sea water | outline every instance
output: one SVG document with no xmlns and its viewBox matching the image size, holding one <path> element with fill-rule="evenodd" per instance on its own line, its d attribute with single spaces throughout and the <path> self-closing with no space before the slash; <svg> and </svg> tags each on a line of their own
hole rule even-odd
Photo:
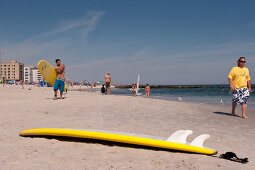
<svg viewBox="0 0 255 170">
<path fill-rule="evenodd" d="M 205 86 L 193 88 L 192 86 L 179 87 L 171 88 L 152 88 L 151 91 L 151 98 L 169 100 L 176 101 L 180 101 L 193 102 L 200 103 L 215 104 L 219 104 L 224 105 L 222 104 L 230 105 L 232 102 L 232 95 L 228 86 L 229 85 L 207 85 Z M 119 95 L 131 95 L 131 91 L 128 89 L 113 88 L 112 90 L 112 94 Z M 250 94 L 248 101 L 249 108 L 254 109 L 255 109 L 255 92 L 254 94 L 255 89 L 251 89 L 254 91 Z M 145 93 L 143 88 L 141 88 L 138 92 L 143 94 L 141 96 L 145 97 Z"/>
</svg>

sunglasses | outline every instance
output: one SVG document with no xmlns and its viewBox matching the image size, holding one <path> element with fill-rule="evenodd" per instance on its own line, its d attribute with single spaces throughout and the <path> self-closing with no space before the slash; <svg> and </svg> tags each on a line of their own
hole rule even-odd
<svg viewBox="0 0 255 170">
<path fill-rule="evenodd" d="M 246 63 L 246 61 L 238 61 L 241 63 Z"/>
</svg>

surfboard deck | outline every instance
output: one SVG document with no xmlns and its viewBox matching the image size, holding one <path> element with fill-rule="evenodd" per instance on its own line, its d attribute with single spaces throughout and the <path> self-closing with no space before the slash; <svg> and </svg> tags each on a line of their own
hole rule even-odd
<svg viewBox="0 0 255 170">
<path fill-rule="evenodd" d="M 49 63 L 45 60 L 40 60 L 37 65 L 39 71 L 42 76 L 46 82 L 53 86 L 55 82 L 56 78 L 56 72 L 54 67 Z M 68 89 L 68 85 L 65 81 L 65 88 L 64 86 L 65 91 L 66 93 Z"/>
<path fill-rule="evenodd" d="M 150 137 L 143 135 L 131 134 L 120 132 L 103 131 L 97 130 L 88 130 L 76 129 L 54 128 L 38 128 L 34 129 L 30 129 L 21 131 L 18 135 L 25 137 L 47 136 L 64 137 L 68 137 L 81 138 L 92 139 L 108 141 L 122 143 L 138 145 L 164 149 L 175 150 L 194 153 L 210 155 L 216 154 L 217 152 L 216 150 L 208 148 L 202 146 L 204 140 L 208 138 L 208 136 L 202 140 L 197 138 L 203 138 L 202 135 L 195 139 L 197 143 L 201 144 L 194 146 L 196 145 L 187 144 L 183 141 L 183 137 L 186 142 L 186 138 L 190 133 L 191 135 L 190 131 L 177 131 L 167 139 L 161 139 L 160 137 L 156 138 Z M 179 137 L 182 141 L 178 144 Z"/>
</svg>

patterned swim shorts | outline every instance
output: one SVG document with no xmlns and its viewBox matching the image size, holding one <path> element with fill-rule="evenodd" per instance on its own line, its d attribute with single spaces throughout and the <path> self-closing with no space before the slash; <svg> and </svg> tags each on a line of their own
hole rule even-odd
<svg viewBox="0 0 255 170">
<path fill-rule="evenodd" d="M 248 89 L 246 88 L 239 88 L 241 89 L 237 89 L 233 91 L 233 99 L 232 99 L 234 103 L 240 103 L 241 105 L 243 104 L 247 104 L 247 101 L 250 94 Z"/>
</svg>

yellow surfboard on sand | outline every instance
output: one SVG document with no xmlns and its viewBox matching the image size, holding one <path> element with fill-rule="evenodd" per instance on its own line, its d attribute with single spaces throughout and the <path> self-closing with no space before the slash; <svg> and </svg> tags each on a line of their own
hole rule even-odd
<svg viewBox="0 0 255 170">
<path fill-rule="evenodd" d="M 42 76 L 46 82 L 53 86 L 55 82 L 56 78 L 56 72 L 54 67 L 45 60 L 40 60 L 37 65 L 39 71 Z M 66 93 L 68 89 L 68 85 L 65 81 L 65 88 L 64 86 L 65 91 Z"/>
<path fill-rule="evenodd" d="M 146 146 L 165 149 L 182 151 L 187 152 L 211 155 L 217 154 L 217 151 L 213 149 L 207 148 L 203 146 L 203 142 L 210 136 L 206 134 L 201 135 L 194 139 L 191 143 L 187 143 L 186 140 L 187 136 L 194 132 L 190 130 L 179 130 L 174 133 L 167 139 L 162 138 L 158 137 L 154 137 L 143 135 L 132 134 L 128 133 L 97 130 L 87 130 L 75 129 L 53 128 L 38 128 L 36 129 L 30 129 L 22 131 L 18 134 L 21 136 L 28 137 L 43 137 L 47 136 L 64 137 L 68 137 L 84 139 L 84 138 L 89 139 L 93 139 L 107 141 L 122 143 Z"/>
</svg>

